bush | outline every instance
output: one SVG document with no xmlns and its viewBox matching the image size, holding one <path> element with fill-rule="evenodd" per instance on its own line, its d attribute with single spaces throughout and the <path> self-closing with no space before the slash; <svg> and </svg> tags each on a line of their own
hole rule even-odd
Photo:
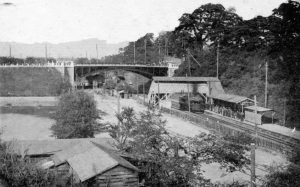
<svg viewBox="0 0 300 187">
<path fill-rule="evenodd" d="M 55 117 L 56 122 L 51 128 L 54 136 L 61 139 L 74 138 L 87 138 L 94 137 L 95 132 L 99 132 L 100 130 L 101 124 L 96 121 L 100 118 L 98 110 L 96 108 L 96 103 L 93 97 L 82 91 L 75 91 L 77 92 L 66 93 L 62 95 L 59 101 Z"/>
</svg>

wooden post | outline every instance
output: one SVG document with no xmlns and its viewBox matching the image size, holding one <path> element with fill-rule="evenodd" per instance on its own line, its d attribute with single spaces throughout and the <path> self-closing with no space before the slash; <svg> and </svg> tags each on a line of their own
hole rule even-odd
<svg viewBox="0 0 300 187">
<path fill-rule="evenodd" d="M 142 104 L 145 104 L 145 83 L 143 81 L 143 101 L 144 103 Z"/>
<path fill-rule="evenodd" d="M 254 99 L 255 109 L 255 115 L 256 113 L 255 118 L 255 144 L 257 145 L 258 132 L 257 131 L 257 123 L 256 119 L 257 115 L 257 104 L 256 95 L 254 95 Z"/>
<path fill-rule="evenodd" d="M 135 51 L 135 40 L 134 42 L 134 65 L 136 63 L 135 60 L 136 57 L 135 56 L 136 56 Z"/>
<path fill-rule="evenodd" d="M 251 143 L 251 187 L 256 187 L 256 183 L 255 168 L 255 144 L 253 143 Z"/>
<path fill-rule="evenodd" d="M 265 75 L 265 108 L 267 108 L 268 102 L 268 63 L 266 60 L 265 68 L 266 68 L 265 72 L 266 70 Z"/>
<path fill-rule="evenodd" d="M 219 41 L 218 39 L 217 52 L 217 76 L 216 76 L 218 79 L 219 71 L 219 49 L 220 43 L 219 45 Z"/>
<path fill-rule="evenodd" d="M 284 98 L 284 105 L 283 118 L 283 123 L 285 127 L 286 124 L 286 98 Z"/>
<path fill-rule="evenodd" d="M 187 83 L 187 87 L 188 95 L 187 93 L 188 99 L 188 110 L 190 113 L 190 97 L 189 86 L 189 82 Z M 187 75 L 186 76 L 187 78 Z"/>
</svg>

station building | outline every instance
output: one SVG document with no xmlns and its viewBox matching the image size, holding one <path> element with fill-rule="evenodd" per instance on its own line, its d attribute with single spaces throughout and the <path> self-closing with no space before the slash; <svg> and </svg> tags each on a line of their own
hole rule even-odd
<svg viewBox="0 0 300 187">
<path fill-rule="evenodd" d="M 158 103 L 159 100 L 164 100 L 169 98 L 172 94 L 177 93 L 198 93 L 206 97 L 213 94 L 215 95 L 218 94 L 223 94 L 225 93 L 219 79 L 215 77 L 153 77 L 153 78 L 148 94 L 148 100 L 149 102 L 154 104 Z"/>
</svg>

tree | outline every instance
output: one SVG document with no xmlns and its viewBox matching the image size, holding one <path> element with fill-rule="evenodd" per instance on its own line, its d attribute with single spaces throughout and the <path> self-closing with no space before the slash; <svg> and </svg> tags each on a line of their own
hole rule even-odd
<svg viewBox="0 0 300 187">
<path fill-rule="evenodd" d="M 244 147 L 231 143 L 232 139 L 231 140 L 213 135 L 201 134 L 193 138 L 181 138 L 171 134 L 166 130 L 165 125 L 166 121 L 161 118 L 161 114 L 157 111 L 151 108 L 144 112 L 140 112 L 137 117 L 132 108 L 124 108 L 120 115 L 117 115 L 119 121 L 119 125 L 112 125 L 111 132 L 112 136 L 117 140 L 117 147 L 126 154 L 131 156 L 140 168 L 146 180 L 146 185 L 151 186 L 155 186 L 159 185 L 164 186 L 200 186 L 211 185 L 209 181 L 202 176 L 201 163 L 214 162 L 219 162 L 224 167 L 228 168 L 229 172 L 240 168 L 249 163 L 248 159 L 244 155 L 245 151 Z"/>
<path fill-rule="evenodd" d="M 1 139 L 1 131 L 0 134 L 0 187 L 3 183 L 9 186 L 14 187 L 25 186 L 23 187 L 30 186 L 54 186 L 55 182 L 55 175 L 53 171 L 48 170 L 44 170 L 39 168 L 26 157 L 24 158 L 19 155 L 15 154 L 11 149 L 9 142 L 3 142 Z"/>
<path fill-rule="evenodd" d="M 175 28 L 175 32 L 188 32 L 190 36 L 193 40 L 191 40 L 195 42 L 189 47 L 193 49 L 200 48 L 200 52 L 204 45 L 208 45 L 215 44 L 219 40 L 223 38 L 223 36 L 227 30 L 232 28 L 243 20 L 243 19 L 233 12 L 225 9 L 221 4 L 213 4 L 209 3 L 199 7 L 190 14 L 185 13 L 179 20 L 180 23 L 178 27 Z"/>
<path fill-rule="evenodd" d="M 96 107 L 96 103 L 93 97 L 86 93 L 82 91 L 75 91 L 77 92 L 66 93 L 60 97 L 55 116 L 56 123 L 51 127 L 53 134 L 56 138 L 64 139 L 69 138 L 85 138 L 94 137 L 95 132 L 101 131 L 101 124 L 96 120 L 101 119 L 99 113 Z"/>
</svg>

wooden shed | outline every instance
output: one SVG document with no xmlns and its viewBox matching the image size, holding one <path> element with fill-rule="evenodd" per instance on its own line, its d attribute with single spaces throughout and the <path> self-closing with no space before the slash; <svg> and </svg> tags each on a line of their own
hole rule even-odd
<svg viewBox="0 0 300 187">
<path fill-rule="evenodd" d="M 112 142 L 110 138 L 87 138 L 85 139 L 61 139 L 47 140 L 25 141 L 17 141 L 13 143 L 13 151 L 21 155 L 26 150 L 26 155 L 34 159 L 38 158 L 37 163 L 38 166 L 45 169 L 50 169 L 56 171 L 59 176 L 72 176 L 71 182 L 73 186 L 80 186 L 85 187 L 89 186 L 132 187 L 139 186 L 138 169 L 126 160 L 119 156 L 116 149 L 112 146 Z M 65 184 L 69 181 L 58 180 L 59 184 Z"/>
</svg>

